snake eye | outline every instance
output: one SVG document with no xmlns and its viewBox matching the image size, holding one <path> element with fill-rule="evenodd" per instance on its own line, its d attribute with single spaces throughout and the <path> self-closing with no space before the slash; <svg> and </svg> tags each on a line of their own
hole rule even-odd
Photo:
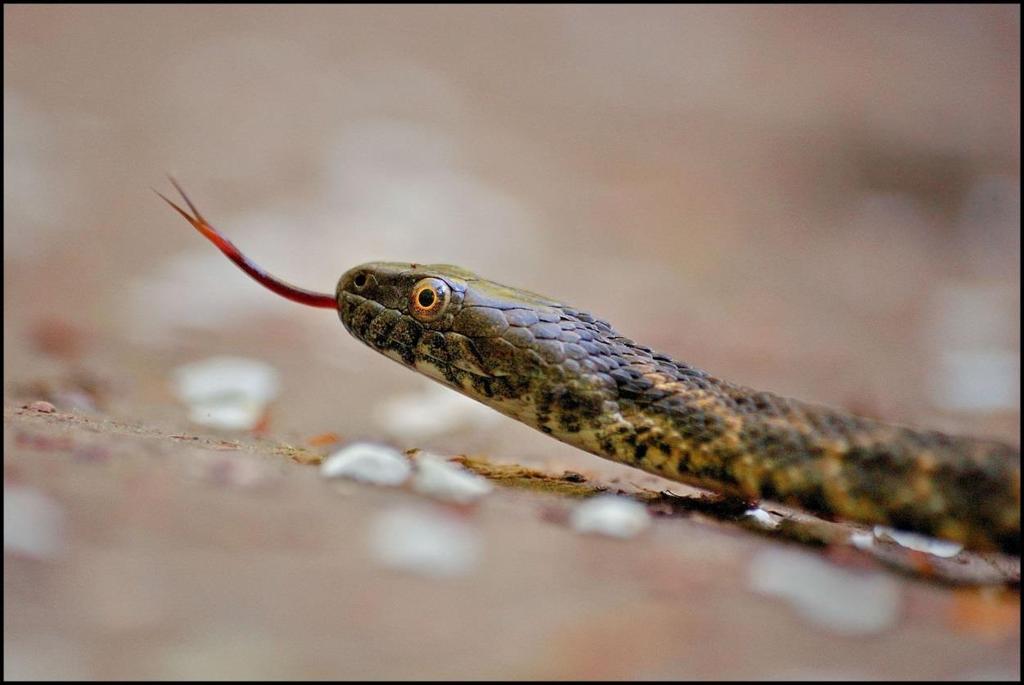
<svg viewBox="0 0 1024 685">
<path fill-rule="evenodd" d="M 368 281 L 368 276 L 364 273 L 359 273 L 354 277 L 353 282 L 354 287 L 358 290 L 362 290 L 366 285 Z"/>
<path fill-rule="evenodd" d="M 435 278 L 425 278 L 416 283 L 411 293 L 410 310 L 413 316 L 418 320 L 425 322 L 433 321 L 441 316 L 446 309 L 450 300 L 450 289 L 445 281 Z"/>
</svg>

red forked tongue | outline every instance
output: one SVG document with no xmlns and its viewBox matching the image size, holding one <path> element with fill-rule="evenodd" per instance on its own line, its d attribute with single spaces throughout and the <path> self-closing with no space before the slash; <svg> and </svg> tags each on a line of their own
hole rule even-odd
<svg viewBox="0 0 1024 685">
<path fill-rule="evenodd" d="M 194 215 L 191 215 L 158 191 L 154 191 L 197 230 L 215 245 L 232 261 L 256 281 L 275 293 L 293 301 L 310 306 L 337 309 L 335 297 L 331 294 L 314 292 L 292 285 L 269 274 L 249 259 L 232 243 L 211 226 L 196 208 L 176 181 L 171 177 L 171 181 Z"/>
</svg>

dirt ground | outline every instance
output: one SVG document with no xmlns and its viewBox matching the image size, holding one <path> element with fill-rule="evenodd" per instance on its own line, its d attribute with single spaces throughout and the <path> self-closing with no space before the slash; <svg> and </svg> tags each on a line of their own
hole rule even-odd
<svg viewBox="0 0 1024 685">
<path fill-rule="evenodd" d="M 739 509 L 672 496 L 701 494 L 571 449 L 519 424 L 457 403 L 350 338 L 333 315 L 282 301 L 249 281 L 151 194 L 173 171 L 213 223 L 269 270 L 305 287 L 327 291 L 348 267 L 371 259 L 455 263 L 593 311 L 643 343 L 740 383 L 901 422 L 1020 442 L 1019 7 L 251 7 L 5 6 L 4 361 L 4 673 L 6 678 L 1020 679 L 1019 559 L 914 552 L 857 527 L 805 520 L 764 502 L 777 527 L 763 527 Z M 367 440 L 455 457 L 495 487 L 474 505 L 444 504 L 415 491 L 322 478 L 317 465 L 337 441 Z M 251 429 L 197 424 L 174 385 L 182 365 L 222 355 L 258 360 L 276 372 L 277 388 Z M 628 540 L 581 534 L 569 522 L 586 495 L 619 492 L 645 504 L 651 528 Z M 383 530 L 414 551 L 424 539 L 452 545 L 445 559 L 402 564 L 382 551 Z"/>
<path fill-rule="evenodd" d="M 652 529 L 632 540 L 583 536 L 566 525 L 565 513 L 577 504 L 575 483 L 552 489 L 536 477 L 525 483 L 496 478 L 499 488 L 476 507 L 451 509 L 478 532 L 482 555 L 463 575 L 447 578 L 385 567 L 372 553 L 373 519 L 400 506 L 448 507 L 407 491 L 325 481 L 314 464 L 325 449 L 274 438 L 227 438 L 174 425 L 115 420 L 101 414 L 45 413 L 8 403 L 5 409 L 5 539 L 30 537 L 34 544 L 5 547 L 5 676 L 13 678 L 598 678 L 897 678 L 1014 679 L 1019 672 L 1019 593 L 999 586 L 947 585 L 910 565 L 910 575 L 845 545 L 822 548 L 767 538 L 741 526 L 699 514 L 656 517 Z M 657 479 L 574 464 L 577 474 L 594 487 L 659 492 Z M 765 575 L 789 574 L 795 582 L 821 585 L 802 597 L 763 591 Z M 540 469 L 559 482 L 568 462 Z M 1019 562 L 1008 567 L 1007 578 L 1019 578 Z M 822 564 L 808 579 L 806 562 Z"/>
</svg>

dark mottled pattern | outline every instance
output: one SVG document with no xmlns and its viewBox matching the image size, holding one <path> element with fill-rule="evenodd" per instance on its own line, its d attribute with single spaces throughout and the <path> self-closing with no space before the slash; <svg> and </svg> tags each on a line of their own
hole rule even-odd
<svg viewBox="0 0 1024 685">
<path fill-rule="evenodd" d="M 799 506 L 820 515 L 886 525 L 958 541 L 973 549 L 1020 553 L 1020 450 L 997 442 L 898 427 L 732 384 L 623 337 L 602 320 L 539 295 L 490 282 L 453 266 L 373 263 L 348 271 L 339 281 L 337 292 L 340 318 L 350 332 L 371 347 L 545 433 L 592 453 L 679 481 L 750 499 L 770 498 Z M 452 300 L 440 319 L 424 324 L 410 316 L 409 300 L 414 284 L 424 277 L 442 278 L 452 289 Z M 366 275 L 363 288 L 353 285 L 357 274 Z"/>
</svg>

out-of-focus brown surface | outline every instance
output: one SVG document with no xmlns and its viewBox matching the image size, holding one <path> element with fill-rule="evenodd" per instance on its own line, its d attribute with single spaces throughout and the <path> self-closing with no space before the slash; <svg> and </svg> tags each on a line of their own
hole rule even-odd
<svg viewBox="0 0 1024 685">
<path fill-rule="evenodd" d="M 4 7 L 4 275 L 5 525 L 27 511 L 63 521 L 57 541 L 34 556 L 5 552 L 5 675 L 12 677 L 990 677 L 1019 678 L 1019 600 L 944 589 L 871 568 L 897 587 L 899 614 L 883 631 L 852 637 L 814 625 L 781 600 L 751 591 L 748 569 L 772 544 L 755 536 L 685 521 L 658 521 L 649 535 L 625 543 L 580 536 L 542 517 L 542 501 L 501 489 L 468 518 L 486 541 L 479 567 L 463 578 L 440 581 L 381 570 L 366 552 L 367 521 L 411 495 L 361 486 L 341 493 L 272 448 L 325 433 L 584 471 L 594 478 L 631 477 L 631 471 L 572 450 L 511 421 L 410 439 L 379 407 L 427 383 L 351 340 L 333 315 L 282 301 L 249 281 L 151 194 L 172 171 L 216 226 L 270 271 L 310 289 L 331 290 L 339 273 L 364 260 L 451 262 L 599 313 L 625 334 L 733 381 L 898 421 L 1019 441 L 1020 12 L 1018 7 Z M 174 369 L 184 363 L 225 352 L 264 360 L 280 372 L 281 388 L 262 439 L 195 427 L 169 387 Z M 15 410 L 38 398 L 97 421 L 97 431 Z M 220 466 L 214 450 L 165 437 L 206 435 L 256 445 Z M 42 495 L 25 506 L 7 510 L 8 487 Z M 108 419 L 156 433 L 147 437 L 102 429 Z M 237 467 L 262 475 L 237 488 Z"/>
</svg>

